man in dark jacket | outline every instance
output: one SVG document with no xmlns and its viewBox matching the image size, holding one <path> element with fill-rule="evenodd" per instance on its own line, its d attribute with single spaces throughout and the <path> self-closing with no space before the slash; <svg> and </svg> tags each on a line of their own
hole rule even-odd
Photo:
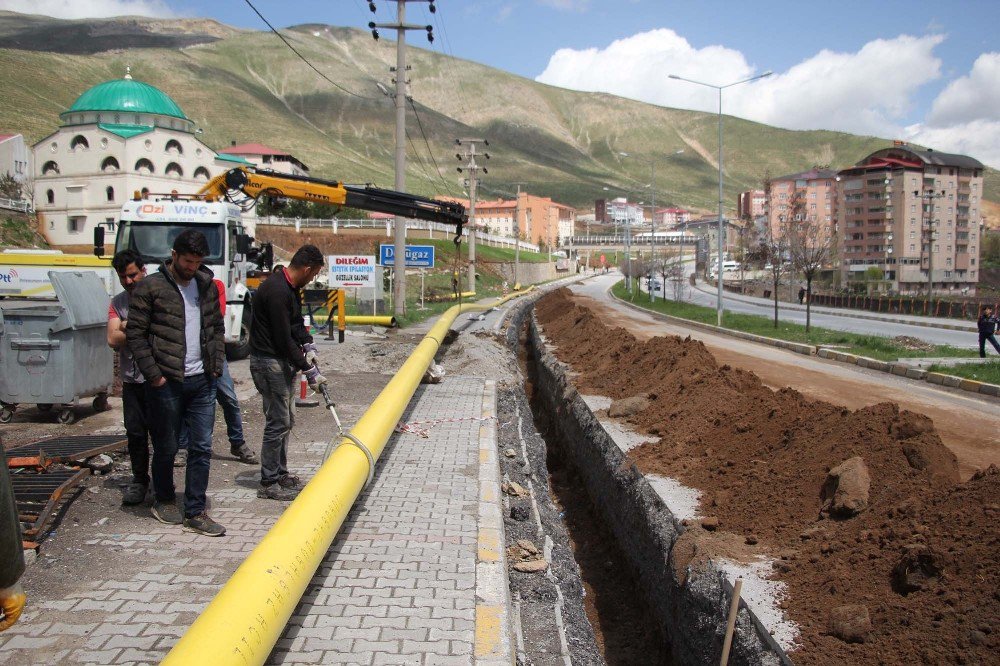
<svg viewBox="0 0 1000 666">
<path fill-rule="evenodd" d="M 27 598 L 19 581 L 25 569 L 19 522 L 6 458 L 3 452 L 3 446 L 0 442 L 0 632 L 5 630 L 16 623 L 22 611 Z"/>
<path fill-rule="evenodd" d="M 288 473 L 286 453 L 289 434 L 294 423 L 294 378 L 297 371 L 304 372 L 311 387 L 317 392 L 327 382 L 318 369 L 316 347 L 304 324 L 299 290 L 314 279 L 324 265 L 324 258 L 319 249 L 312 245 L 304 245 L 296 251 L 287 269 L 278 268 L 261 284 L 252 301 L 252 321 L 250 333 L 251 358 L 250 369 L 254 384 L 262 396 L 265 422 L 261 452 L 261 484 L 257 494 L 261 499 L 292 500 L 302 487 L 301 480 Z"/>
<path fill-rule="evenodd" d="M 998 318 L 994 316 L 991 306 L 985 306 L 977 322 L 979 335 L 979 354 L 981 358 L 985 358 L 985 344 L 988 340 L 1000 355 L 1000 345 L 995 337 L 995 333 L 998 322 Z"/>
<path fill-rule="evenodd" d="M 130 313 L 126 329 L 126 341 L 146 382 L 148 394 L 149 424 L 153 441 L 152 477 L 155 500 L 151 510 L 156 519 L 169 524 L 183 524 L 185 530 L 220 537 L 226 531 L 205 512 L 216 404 L 216 379 L 221 375 L 224 356 L 224 325 L 219 306 L 219 296 L 210 271 L 201 264 L 210 251 L 205 236 L 197 230 L 188 229 L 179 234 L 175 240 L 170 258 L 158 271 L 142 280 L 133 291 L 130 301 Z M 187 428 L 190 435 L 186 474 L 183 519 L 176 505 L 173 466 L 182 424 Z"/>
</svg>

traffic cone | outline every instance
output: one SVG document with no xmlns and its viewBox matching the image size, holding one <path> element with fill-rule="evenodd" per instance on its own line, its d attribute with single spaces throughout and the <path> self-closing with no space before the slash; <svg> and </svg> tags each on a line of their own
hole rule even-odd
<svg viewBox="0 0 1000 666">
<path fill-rule="evenodd" d="M 295 404 L 298 407 L 315 407 L 319 405 L 319 400 L 315 397 L 309 395 L 308 390 L 308 383 L 305 374 L 300 373 L 300 388 L 299 395 L 296 399 Z"/>
</svg>

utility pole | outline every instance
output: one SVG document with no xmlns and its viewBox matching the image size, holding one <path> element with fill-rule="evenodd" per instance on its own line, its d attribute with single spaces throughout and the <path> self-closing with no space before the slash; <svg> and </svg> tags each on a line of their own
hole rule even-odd
<svg viewBox="0 0 1000 666">
<path fill-rule="evenodd" d="M 465 153 L 456 153 L 456 158 L 460 161 L 466 160 L 465 167 L 457 167 L 458 172 L 468 171 L 470 201 L 468 231 L 469 260 L 468 291 L 476 292 L 475 276 L 476 272 L 475 243 L 475 218 L 476 196 L 478 180 L 478 172 L 480 168 L 484 174 L 488 174 L 488 170 L 484 167 L 480 167 L 476 161 L 478 143 L 488 147 L 489 143 L 486 139 L 474 138 L 462 138 L 454 140 L 456 145 L 465 148 Z M 485 159 L 489 159 L 489 153 L 484 152 L 480 153 Z"/>
<path fill-rule="evenodd" d="M 655 159 L 651 158 L 650 160 L 651 178 L 650 182 L 651 202 L 651 212 L 650 257 L 650 277 L 647 285 L 651 302 L 655 302 L 655 291 L 652 285 L 653 281 L 655 249 L 654 245 L 655 241 L 655 216 L 656 212 L 655 197 Z M 665 295 L 665 284 L 663 286 Z"/>
<path fill-rule="evenodd" d="M 397 40 L 395 76 L 395 106 L 396 116 L 395 139 L 395 177 L 394 186 L 397 191 L 405 191 L 406 143 L 406 129 L 405 131 L 407 73 L 405 36 L 407 30 L 424 30 L 430 42 L 433 42 L 432 25 L 414 25 L 405 23 L 406 2 L 429 2 L 429 10 L 433 13 L 437 11 L 433 0 L 395 0 L 397 5 L 397 19 L 395 23 L 381 23 L 369 22 L 368 26 L 371 30 L 373 38 L 377 41 L 379 37 L 378 27 L 397 31 Z M 405 253 L 406 231 L 405 218 L 397 215 L 395 218 L 394 257 L 393 307 L 395 316 L 405 315 Z M 369 7 L 372 13 L 376 12 L 375 1 L 369 1 Z"/>
</svg>

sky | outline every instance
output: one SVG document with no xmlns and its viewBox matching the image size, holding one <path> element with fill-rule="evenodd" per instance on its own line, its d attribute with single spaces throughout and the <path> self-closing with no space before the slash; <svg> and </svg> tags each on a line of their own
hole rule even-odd
<svg viewBox="0 0 1000 666">
<path fill-rule="evenodd" d="M 662 106 L 718 112 L 719 92 L 714 88 L 669 78 L 671 74 L 714 86 L 724 86 L 771 71 L 768 77 L 726 88 L 722 93 L 723 113 L 789 129 L 825 129 L 911 141 L 945 152 L 963 153 L 1000 169 L 1000 0 L 839 0 L 835 2 L 796 2 L 767 0 L 436 0 L 437 13 L 430 15 L 427 1 L 407 1 L 406 22 L 434 25 L 435 43 L 428 44 L 422 34 L 410 33 L 408 43 L 503 70 L 548 84 L 583 91 L 601 91 Z M 211 3 L 177 0 L 0 0 L 0 9 L 68 18 L 98 17 L 131 14 L 171 17 L 209 17 L 240 28 L 267 29 L 244 0 L 223 0 Z M 366 28 L 369 21 L 390 22 L 395 18 L 396 1 L 375 0 L 376 14 L 370 13 L 367 0 L 251 0 L 260 12 L 279 28 L 307 22 Z"/>
</svg>

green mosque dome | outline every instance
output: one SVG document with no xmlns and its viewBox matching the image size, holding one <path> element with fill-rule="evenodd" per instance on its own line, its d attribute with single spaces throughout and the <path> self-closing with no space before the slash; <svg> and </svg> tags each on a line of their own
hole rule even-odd
<svg viewBox="0 0 1000 666">
<path fill-rule="evenodd" d="M 97 85 L 84 92 L 63 115 L 81 112 L 119 112 L 156 114 L 189 120 L 177 104 L 167 95 L 152 85 L 133 80 L 128 73 L 125 78 L 105 82 Z"/>
</svg>

